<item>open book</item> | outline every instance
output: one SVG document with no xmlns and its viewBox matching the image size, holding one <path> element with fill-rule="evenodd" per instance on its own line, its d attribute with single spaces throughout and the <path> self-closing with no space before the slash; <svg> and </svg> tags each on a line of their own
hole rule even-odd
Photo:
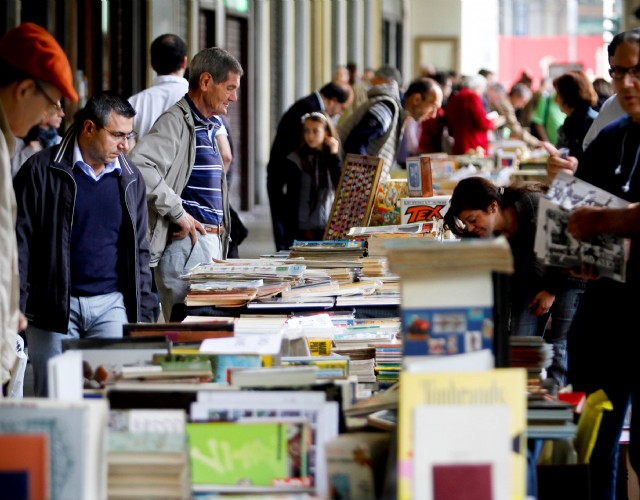
<svg viewBox="0 0 640 500">
<path fill-rule="evenodd" d="M 605 234 L 595 237 L 589 241 L 578 241 L 567 232 L 567 225 L 572 209 L 581 206 L 594 206 L 612 208 L 620 208 L 626 206 L 628 202 L 575 177 L 560 172 L 554 180 L 546 196 L 540 199 L 534 248 L 536 254 L 546 265 L 559 267 L 580 269 L 582 265 L 592 265 L 600 276 L 623 282 L 625 279 L 628 250 L 623 238 Z"/>
</svg>

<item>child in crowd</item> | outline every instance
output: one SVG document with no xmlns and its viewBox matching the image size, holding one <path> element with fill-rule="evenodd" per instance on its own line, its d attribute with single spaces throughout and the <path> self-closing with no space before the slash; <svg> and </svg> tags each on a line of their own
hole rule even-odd
<svg viewBox="0 0 640 500">
<path fill-rule="evenodd" d="M 339 140 L 332 122 L 323 112 L 306 113 L 302 118 L 303 126 L 302 144 L 297 150 L 289 154 L 283 169 L 286 181 L 286 193 L 288 212 L 285 228 L 285 237 L 287 246 L 291 246 L 294 240 L 322 240 L 325 228 L 329 218 L 342 166 Z"/>
</svg>

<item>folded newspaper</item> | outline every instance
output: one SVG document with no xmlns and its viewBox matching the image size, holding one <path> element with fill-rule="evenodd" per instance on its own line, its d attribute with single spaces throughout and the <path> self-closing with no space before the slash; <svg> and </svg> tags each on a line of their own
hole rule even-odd
<svg viewBox="0 0 640 500">
<path fill-rule="evenodd" d="M 597 236 L 587 241 L 576 240 L 567 232 L 567 225 L 572 209 L 582 206 L 592 206 L 612 208 L 620 208 L 626 206 L 628 202 L 582 180 L 563 173 L 556 176 L 546 196 L 540 199 L 534 248 L 537 257 L 547 265 L 568 268 L 580 269 L 584 265 L 590 265 L 602 277 L 607 277 L 617 281 L 625 282 L 628 251 L 623 238 L 605 234 Z"/>
</svg>

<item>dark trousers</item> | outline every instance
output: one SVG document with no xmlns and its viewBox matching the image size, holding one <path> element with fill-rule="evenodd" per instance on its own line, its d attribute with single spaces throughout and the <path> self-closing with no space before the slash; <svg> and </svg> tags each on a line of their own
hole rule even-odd
<svg viewBox="0 0 640 500">
<path fill-rule="evenodd" d="M 633 293 L 623 285 L 602 278 L 595 286 L 590 285 L 582 297 L 568 336 L 568 380 L 576 391 L 584 391 L 590 394 L 602 388 L 613 405 L 613 410 L 604 412 L 597 439 L 590 461 L 591 492 L 593 500 L 614 499 L 616 487 L 619 441 L 628 405 L 640 409 L 640 379 L 636 369 L 640 343 L 637 324 L 633 317 L 636 309 L 637 293 Z M 632 414 L 630 429 L 629 458 L 635 471 L 640 471 L 640 410 Z"/>
</svg>

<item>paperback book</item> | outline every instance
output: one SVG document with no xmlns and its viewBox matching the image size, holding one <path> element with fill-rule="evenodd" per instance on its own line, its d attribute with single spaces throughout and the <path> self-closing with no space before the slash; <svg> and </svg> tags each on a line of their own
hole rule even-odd
<svg viewBox="0 0 640 500">
<path fill-rule="evenodd" d="M 626 276 L 626 262 L 628 258 L 628 248 L 623 238 L 605 234 L 595 236 L 588 241 L 579 241 L 569 234 L 567 226 L 572 210 L 581 206 L 591 206 L 613 208 L 623 208 L 628 202 L 582 180 L 560 172 L 555 178 L 546 196 L 540 199 L 534 248 L 537 256 L 545 265 L 579 270 L 585 265 L 593 268 L 599 276 L 623 282 Z"/>
</svg>

